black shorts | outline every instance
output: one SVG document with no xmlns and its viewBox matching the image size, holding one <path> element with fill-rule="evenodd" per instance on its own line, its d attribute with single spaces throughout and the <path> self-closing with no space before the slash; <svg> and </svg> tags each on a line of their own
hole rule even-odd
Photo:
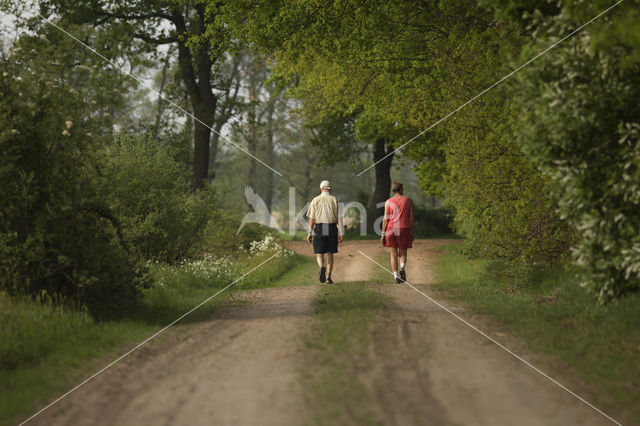
<svg viewBox="0 0 640 426">
<path fill-rule="evenodd" d="M 334 253 L 338 253 L 338 231 L 337 224 L 317 223 L 314 227 L 313 248 L 315 254 Z"/>
</svg>

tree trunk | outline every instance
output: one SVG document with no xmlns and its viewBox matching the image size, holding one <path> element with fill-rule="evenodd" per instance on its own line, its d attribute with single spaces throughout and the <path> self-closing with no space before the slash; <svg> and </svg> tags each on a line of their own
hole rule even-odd
<svg viewBox="0 0 640 426">
<path fill-rule="evenodd" d="M 257 117 L 257 84 L 255 74 L 249 75 L 249 82 L 248 93 L 250 105 L 249 105 L 247 118 L 248 126 L 247 142 L 248 146 L 248 151 L 251 155 L 249 158 L 248 177 L 247 175 L 248 185 L 255 188 L 256 178 L 256 172 L 257 166 L 255 158 L 257 151 L 257 132 L 258 128 Z M 254 72 L 253 67 L 252 67 L 250 72 Z"/>
<path fill-rule="evenodd" d="M 275 156 L 274 147 L 274 121 L 273 117 L 274 113 L 274 104 L 272 103 L 268 106 L 267 117 L 267 136 L 266 140 L 267 144 L 267 157 L 266 159 L 268 164 L 273 165 Z M 271 211 L 272 207 L 274 192 L 273 184 L 274 174 L 273 170 L 267 170 L 266 183 L 266 197 L 265 201 L 269 210 Z"/>
<path fill-rule="evenodd" d="M 209 162 L 210 140 L 211 132 L 210 128 L 201 123 L 201 121 L 207 124 L 212 123 L 208 118 L 208 114 L 200 112 L 194 114 L 197 119 L 194 124 L 194 144 L 193 171 L 192 190 L 196 191 L 204 188 L 204 184 L 208 176 L 209 170 Z M 194 110 L 199 109 L 203 109 L 204 105 L 195 105 Z"/>
<path fill-rule="evenodd" d="M 212 182 L 216 176 L 215 167 L 220 139 L 220 135 L 223 127 L 230 118 L 234 108 L 234 104 L 237 98 L 240 89 L 241 81 L 241 77 L 239 74 L 240 65 L 242 58 L 241 54 L 233 58 L 232 69 L 230 75 L 230 82 L 224 93 L 224 98 L 227 104 L 223 104 L 222 108 L 218 108 L 214 130 L 211 138 L 211 142 L 209 160 L 209 178 Z"/>
<path fill-rule="evenodd" d="M 209 164 L 208 179 L 212 181 L 214 180 L 216 175 L 215 170 L 215 164 L 217 156 L 218 149 L 220 137 L 220 133 L 222 128 L 222 124 L 216 124 L 215 129 L 214 127 L 215 132 L 211 136 L 211 142 L 209 156 Z"/>
<path fill-rule="evenodd" d="M 157 139 L 158 135 L 159 135 L 162 117 L 165 109 L 165 103 L 163 99 L 162 95 L 165 85 L 167 81 L 167 71 L 169 66 L 170 58 L 170 50 L 168 50 L 163 65 L 161 73 L 161 81 L 160 86 L 158 92 L 158 97 L 156 111 L 156 115 L 155 122 L 152 129 L 152 134 L 154 139 Z"/>
<path fill-rule="evenodd" d="M 208 176 L 209 168 L 209 154 L 211 131 L 211 127 L 214 123 L 218 97 L 214 96 L 211 78 L 211 72 L 213 61 L 208 50 L 205 46 L 195 46 L 192 56 L 191 48 L 186 45 L 184 40 L 178 40 L 178 56 L 181 73 L 186 87 L 194 118 L 194 146 L 192 191 L 202 189 Z M 198 22 L 193 29 L 194 34 L 204 34 L 205 29 L 205 11 L 204 6 L 198 4 L 195 9 L 197 13 Z M 174 11 L 172 20 L 176 26 L 178 34 L 188 34 L 184 16 Z"/>
<path fill-rule="evenodd" d="M 303 176 L 304 182 L 302 186 L 302 197 L 304 202 L 311 201 L 312 197 L 318 196 L 319 188 L 319 181 L 318 184 L 318 191 L 314 192 L 313 172 L 315 164 L 317 164 L 317 155 L 313 152 L 309 152 L 306 158 L 306 164 L 305 171 Z"/>
<path fill-rule="evenodd" d="M 393 147 L 386 147 L 386 140 L 380 137 L 375 143 L 373 154 L 373 158 L 376 163 L 375 168 L 375 188 L 367 209 L 367 233 L 374 233 L 374 224 L 377 218 L 381 217 L 384 213 L 384 206 L 380 207 L 376 207 L 378 203 L 386 201 L 389 197 L 391 186 L 391 180 L 390 171 L 394 154 L 392 153 Z"/>
</svg>

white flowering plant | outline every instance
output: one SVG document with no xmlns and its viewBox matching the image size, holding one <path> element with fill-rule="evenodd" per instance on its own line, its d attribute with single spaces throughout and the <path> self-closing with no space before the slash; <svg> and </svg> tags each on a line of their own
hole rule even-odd
<svg viewBox="0 0 640 426">
<path fill-rule="evenodd" d="M 176 265 L 163 264 L 156 261 L 155 263 L 148 263 L 153 275 L 156 288 L 178 287 L 189 288 L 201 288 L 218 287 L 224 283 L 228 283 L 235 274 L 237 267 L 236 263 L 230 258 L 225 256 L 221 257 L 216 257 L 210 254 L 205 254 L 201 259 L 193 260 L 184 260 Z"/>
<path fill-rule="evenodd" d="M 262 240 L 254 241 L 249 244 L 248 254 L 246 270 L 258 265 L 268 259 L 268 262 L 248 275 L 239 285 L 243 288 L 256 288 L 269 286 L 291 267 L 296 261 L 296 257 L 295 253 L 279 244 L 271 235 L 267 235 Z"/>
<path fill-rule="evenodd" d="M 271 260 L 238 283 L 239 287 L 246 285 L 254 287 L 270 282 L 288 268 L 293 260 L 295 253 L 283 247 L 275 241 L 272 236 L 268 235 L 261 240 L 251 242 L 245 256 L 241 256 L 237 258 L 229 256 L 216 256 L 208 252 L 196 260 L 184 260 L 175 265 L 164 264 L 157 261 L 147 263 L 153 275 L 155 284 L 153 288 L 164 290 L 216 288 L 222 287 L 231 283 L 245 272 L 258 265 L 265 260 L 273 256 Z"/>
<path fill-rule="evenodd" d="M 283 257 L 285 258 L 294 256 L 294 252 L 283 247 L 275 241 L 272 235 L 266 235 L 263 240 L 258 241 L 254 241 L 249 244 L 249 257 L 267 257 L 277 255 L 276 257 Z"/>
</svg>

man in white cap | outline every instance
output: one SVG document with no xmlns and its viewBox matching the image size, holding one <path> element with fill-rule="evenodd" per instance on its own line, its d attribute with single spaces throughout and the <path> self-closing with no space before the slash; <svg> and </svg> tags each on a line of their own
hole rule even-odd
<svg viewBox="0 0 640 426">
<path fill-rule="evenodd" d="M 327 282 L 329 284 L 333 283 L 331 276 L 333 268 L 333 254 L 338 252 L 338 243 L 342 242 L 343 236 L 343 224 L 338 202 L 337 198 L 331 195 L 331 186 L 329 180 L 323 180 L 320 185 L 321 194 L 313 199 L 306 214 L 309 219 L 308 228 L 308 242 L 313 244 L 313 248 L 320 268 L 319 279 L 321 283 Z M 325 253 L 326 255 L 326 265 L 325 262 Z"/>
</svg>

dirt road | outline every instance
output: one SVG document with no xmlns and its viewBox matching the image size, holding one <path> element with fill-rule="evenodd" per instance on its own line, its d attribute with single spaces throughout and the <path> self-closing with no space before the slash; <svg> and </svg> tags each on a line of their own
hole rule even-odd
<svg viewBox="0 0 640 426">
<path fill-rule="evenodd" d="M 371 351 L 373 368 L 366 380 L 376 398 L 375 411 L 385 424 L 478 425 L 611 425 L 610 421 L 464 324 L 405 284 L 392 284 L 392 275 L 388 281 L 377 285 L 378 289 L 392 297 L 394 304 L 391 314 L 381 319 L 373 330 L 374 336 Z M 436 299 L 429 287 L 435 280 L 433 269 L 438 253 L 435 249 L 443 245 L 451 244 L 452 240 L 420 240 L 415 242 L 407 263 L 407 281 Z M 336 270 L 349 269 L 349 262 L 356 261 L 358 270 L 380 268 L 355 251 L 359 250 L 376 260 L 385 259 L 383 265 L 389 267 L 383 250 L 377 241 L 360 241 L 344 244 L 336 263 Z M 465 310 L 438 300 L 450 309 L 498 340 L 505 340 L 525 359 L 537 361 L 535 354 L 524 353 L 520 342 L 501 333 L 492 333 L 493 326 L 490 321 Z M 292 247 L 304 252 L 304 244 L 297 244 Z"/>
<path fill-rule="evenodd" d="M 192 325 L 160 341 L 150 343 L 36 418 L 32 423 L 46 425 L 187 425 L 298 425 L 312 422 L 299 375 L 304 368 L 301 337 L 313 320 L 312 300 L 319 288 L 311 276 L 308 286 L 267 289 L 245 292 L 238 303 L 227 306 L 215 321 Z M 359 372 L 375 397 L 373 410 L 384 424 L 479 425 L 586 425 L 612 424 L 603 417 L 405 285 L 371 283 L 394 300 L 394 305 L 372 329 L 373 337 L 370 351 L 373 369 Z M 375 258 L 380 258 L 381 249 L 375 240 L 343 243 L 336 261 L 334 281 L 369 280 L 377 266 L 357 253 L 358 249 Z M 434 279 L 432 269 L 437 247 L 451 240 L 416 241 L 408 263 L 408 281 L 427 291 Z M 485 320 L 452 305 L 453 310 L 473 322 L 488 326 Z M 306 254 L 310 251 L 306 243 L 289 243 L 291 248 Z"/>
<path fill-rule="evenodd" d="M 310 303 L 317 290 L 316 286 L 289 288 L 277 288 L 249 291 L 242 295 L 236 306 L 226 306 L 215 321 L 189 326 L 189 330 L 181 330 L 158 342 L 151 342 L 34 419 L 34 424 L 51 425 L 246 425 L 253 424 L 276 425 L 305 422 L 305 411 L 297 375 L 301 358 L 299 333 L 307 327 L 313 313 Z"/>
<path fill-rule="evenodd" d="M 380 414 L 387 424 L 505 425 L 604 425 L 612 423 L 589 407 L 482 336 L 406 285 L 388 284 L 382 286 L 382 291 L 394 298 L 395 310 L 376 327 L 372 350 L 376 367 L 372 381 L 376 390 Z M 416 241 L 408 259 L 407 281 L 436 299 L 428 286 L 433 283 L 433 260 L 437 255 L 433 248 L 452 241 Z M 490 321 L 438 300 L 454 312 L 500 341 L 515 345 L 514 350 L 526 359 L 537 360 L 535 355 L 522 352 L 522 345 L 514 339 L 492 332 Z M 376 250 L 360 248 L 365 254 L 372 255 Z"/>
</svg>

